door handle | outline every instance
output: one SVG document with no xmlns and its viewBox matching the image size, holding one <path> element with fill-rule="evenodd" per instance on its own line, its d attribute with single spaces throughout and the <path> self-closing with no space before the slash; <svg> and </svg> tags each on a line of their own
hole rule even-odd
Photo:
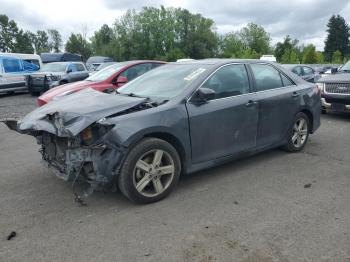
<svg viewBox="0 0 350 262">
<path fill-rule="evenodd" d="M 249 100 L 246 104 L 247 107 L 249 107 L 257 104 L 257 102 L 252 100 Z"/>
<path fill-rule="evenodd" d="M 296 92 L 293 92 L 292 95 L 292 97 L 298 97 L 300 95 Z"/>
</svg>

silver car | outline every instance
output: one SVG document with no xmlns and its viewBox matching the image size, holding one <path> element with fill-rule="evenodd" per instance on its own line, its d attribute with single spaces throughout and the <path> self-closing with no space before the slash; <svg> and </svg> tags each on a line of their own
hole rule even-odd
<svg viewBox="0 0 350 262">
<path fill-rule="evenodd" d="M 27 84 L 29 92 L 33 95 L 37 95 L 50 89 L 57 86 L 65 84 L 83 80 L 89 76 L 89 72 L 83 62 L 55 62 L 46 64 L 36 73 L 32 74 L 27 77 Z"/>
</svg>

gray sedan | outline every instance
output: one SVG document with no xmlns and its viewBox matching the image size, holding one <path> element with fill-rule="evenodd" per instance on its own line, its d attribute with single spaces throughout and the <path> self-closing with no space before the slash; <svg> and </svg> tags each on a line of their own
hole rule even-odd
<svg viewBox="0 0 350 262">
<path fill-rule="evenodd" d="M 281 147 L 290 152 L 297 152 L 303 149 L 310 135 L 320 126 L 320 91 L 316 85 L 305 81 L 289 71 L 275 64 L 258 60 L 231 60 L 209 59 L 185 62 L 171 63 L 150 71 L 120 88 L 117 94 L 107 94 L 88 89 L 52 102 L 31 112 L 21 122 L 5 121 L 11 129 L 35 136 L 41 147 L 40 152 L 45 163 L 60 178 L 74 183 L 78 177 L 85 179 L 91 186 L 90 193 L 96 188 L 118 186 L 123 194 L 132 201 L 139 203 L 148 203 L 160 200 L 167 196 L 177 183 L 180 174 L 187 174 L 272 148 Z"/>
</svg>

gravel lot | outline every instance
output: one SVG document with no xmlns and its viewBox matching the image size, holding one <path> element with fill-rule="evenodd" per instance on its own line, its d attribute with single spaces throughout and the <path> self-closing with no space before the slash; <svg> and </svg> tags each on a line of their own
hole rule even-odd
<svg viewBox="0 0 350 262">
<path fill-rule="evenodd" d="M 95 192 L 88 200 L 88 205 L 82 208 L 74 204 L 71 186 L 51 175 L 41 165 L 37 145 L 32 137 L 18 134 L 8 130 L 4 124 L 0 124 L 0 261 L 192 261 L 255 261 L 259 262 L 278 261 L 350 261 L 350 116 L 329 114 L 322 117 L 322 125 L 316 134 L 312 135 L 304 151 L 297 154 L 289 154 L 279 150 L 274 150 L 182 178 L 176 190 L 164 201 L 145 206 L 133 205 L 118 193 Z M 0 96 L 0 117 L 18 117 L 35 108 L 35 99 L 27 94 L 7 96 Z M 6 238 L 13 230 L 18 234 L 9 242 Z"/>
</svg>

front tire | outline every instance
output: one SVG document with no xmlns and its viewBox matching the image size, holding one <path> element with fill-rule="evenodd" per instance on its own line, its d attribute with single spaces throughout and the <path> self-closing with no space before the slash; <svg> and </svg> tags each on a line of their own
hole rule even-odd
<svg viewBox="0 0 350 262">
<path fill-rule="evenodd" d="M 126 157 L 121 169 L 118 180 L 118 185 L 121 192 L 130 200 L 136 203 L 142 204 L 156 202 L 166 197 L 177 184 L 181 170 L 181 164 L 179 156 L 175 148 L 170 144 L 163 140 L 155 138 L 145 138 L 133 147 Z"/>
<path fill-rule="evenodd" d="M 299 112 L 295 117 L 292 126 L 289 131 L 287 137 L 287 144 L 283 147 L 286 151 L 291 152 L 298 152 L 302 150 L 307 142 L 309 134 L 310 128 L 310 121 L 307 115 L 302 112 Z"/>
</svg>

